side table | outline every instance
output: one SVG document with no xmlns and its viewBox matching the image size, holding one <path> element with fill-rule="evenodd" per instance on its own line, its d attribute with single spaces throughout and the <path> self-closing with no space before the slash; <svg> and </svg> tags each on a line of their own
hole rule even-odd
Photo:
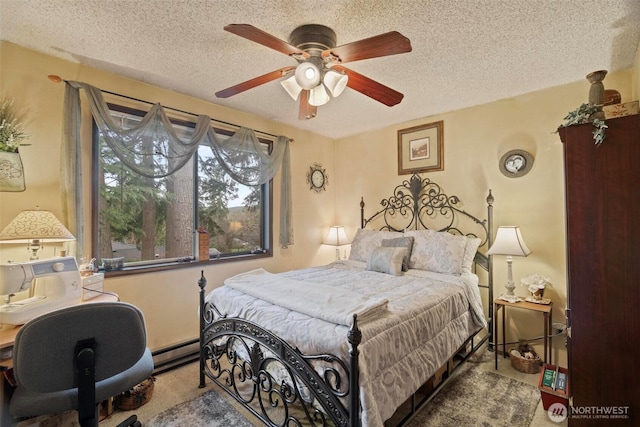
<svg viewBox="0 0 640 427">
<path fill-rule="evenodd" d="M 503 358 L 507 357 L 506 346 L 505 317 L 506 307 L 513 307 L 542 313 L 544 317 L 544 351 L 543 355 L 544 363 L 551 364 L 552 352 L 552 342 L 549 334 L 552 326 L 552 303 L 548 304 L 539 304 L 523 301 L 512 303 L 497 298 L 494 302 L 494 322 L 493 326 L 494 336 L 495 369 L 498 369 L 498 327 L 499 325 L 497 320 L 500 310 L 502 310 L 502 317 L 501 321 L 502 333 L 502 346 Z"/>
</svg>

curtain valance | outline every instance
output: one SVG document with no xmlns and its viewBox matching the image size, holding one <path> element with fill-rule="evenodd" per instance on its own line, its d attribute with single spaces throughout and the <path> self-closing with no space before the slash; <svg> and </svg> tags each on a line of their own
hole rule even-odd
<svg viewBox="0 0 640 427">
<path fill-rule="evenodd" d="M 130 128 L 124 128 L 113 118 L 100 90 L 86 83 L 67 81 L 65 93 L 62 162 L 62 193 L 67 223 L 73 227 L 78 243 L 78 254 L 82 256 L 83 228 L 83 203 L 80 131 L 81 111 L 79 90 L 84 88 L 92 115 L 106 142 L 120 160 L 136 173 L 149 178 L 161 178 L 172 174 L 184 166 L 192 157 L 200 145 L 208 146 L 219 163 L 232 179 L 244 185 L 253 186 L 264 184 L 273 178 L 281 166 L 281 213 L 279 242 L 282 248 L 287 248 L 293 241 L 291 214 L 290 163 L 289 138 L 282 136 L 277 137 L 272 152 L 268 154 L 252 129 L 241 127 L 230 137 L 220 138 L 213 127 L 211 117 L 198 114 L 193 132 L 187 136 L 181 136 L 168 118 L 164 108 L 159 104 L 154 104 L 138 124 Z"/>
</svg>

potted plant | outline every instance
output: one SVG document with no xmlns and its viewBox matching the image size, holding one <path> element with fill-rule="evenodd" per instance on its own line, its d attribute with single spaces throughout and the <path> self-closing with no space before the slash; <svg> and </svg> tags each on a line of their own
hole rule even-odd
<svg viewBox="0 0 640 427">
<path fill-rule="evenodd" d="M 544 297 L 544 292 L 547 287 L 551 287 L 551 282 L 550 284 L 549 278 L 543 276 L 537 273 L 521 278 L 521 285 L 526 287 L 531 294 L 532 298 L 536 300 L 540 300 Z"/>
<path fill-rule="evenodd" d="M 23 167 L 18 148 L 23 145 L 23 141 L 29 136 L 24 132 L 27 125 L 25 120 L 27 113 L 25 110 L 20 110 L 16 109 L 12 98 L 4 97 L 0 102 L 0 191 L 22 191 L 25 189 L 24 180 Z"/>
<path fill-rule="evenodd" d="M 596 105 L 583 103 L 575 110 L 568 113 L 564 118 L 565 122 L 559 126 L 561 127 L 565 127 L 593 122 L 592 123 L 595 128 L 596 129 L 592 132 L 595 145 L 598 146 L 605 140 L 605 132 L 608 127 L 604 121 L 597 118 L 591 118 L 600 111 L 602 105 Z"/>
<path fill-rule="evenodd" d="M 29 136 L 24 132 L 27 125 L 25 120 L 27 115 L 27 110 L 20 111 L 15 108 L 13 98 L 5 97 L 0 102 L 0 152 L 18 152 L 18 147 L 23 144 L 21 142 Z"/>
</svg>

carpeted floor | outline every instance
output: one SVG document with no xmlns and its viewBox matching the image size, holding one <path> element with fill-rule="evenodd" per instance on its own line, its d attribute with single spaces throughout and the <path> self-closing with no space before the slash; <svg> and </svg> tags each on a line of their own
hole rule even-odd
<svg viewBox="0 0 640 427">
<path fill-rule="evenodd" d="M 530 425 L 540 398 L 540 394 L 536 387 L 515 379 L 506 377 L 497 373 L 482 369 L 476 365 L 466 364 L 462 369 L 434 398 L 424 409 L 417 414 L 409 426 L 414 427 L 463 426 L 480 426 L 495 427 L 499 426 L 526 427 Z"/>
<path fill-rule="evenodd" d="M 253 424 L 246 419 L 243 415 L 230 404 L 225 401 L 218 393 L 216 389 L 212 389 L 201 396 L 190 401 L 179 404 L 155 416 L 149 420 L 144 422 L 144 427 L 176 427 L 193 426 L 222 427 L 230 426 L 245 427 L 253 427 Z"/>
</svg>

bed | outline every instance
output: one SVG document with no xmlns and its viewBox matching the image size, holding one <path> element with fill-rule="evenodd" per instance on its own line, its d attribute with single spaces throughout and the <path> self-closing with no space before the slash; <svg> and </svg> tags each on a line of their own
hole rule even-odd
<svg viewBox="0 0 640 427">
<path fill-rule="evenodd" d="M 405 425 L 439 390 L 454 371 L 491 337 L 491 303 L 485 316 L 480 289 L 486 289 L 488 302 L 493 300 L 491 259 L 477 250 L 491 245 L 493 196 L 487 196 L 487 219 L 480 219 L 459 208 L 460 200 L 443 192 L 438 184 L 414 174 L 395 188 L 391 196 L 382 200 L 380 210 L 366 217 L 364 200 L 360 202 L 361 224 L 352 243 L 349 259 L 336 261 L 328 265 L 274 274 L 257 269 L 227 279 L 224 285 L 205 295 L 206 278 L 200 278 L 200 387 L 204 387 L 206 377 L 216 383 L 265 424 L 274 426 L 309 425 L 361 426 Z M 478 267 L 484 271 L 485 284 L 480 283 Z"/>
</svg>

